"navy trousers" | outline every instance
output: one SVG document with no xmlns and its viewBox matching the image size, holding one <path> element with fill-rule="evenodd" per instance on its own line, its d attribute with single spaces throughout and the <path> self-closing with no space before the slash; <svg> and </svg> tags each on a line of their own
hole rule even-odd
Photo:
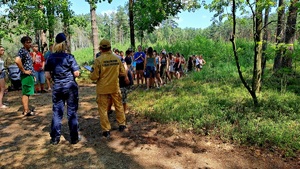
<svg viewBox="0 0 300 169">
<path fill-rule="evenodd" d="M 67 115 L 70 134 L 71 141 L 72 140 L 77 140 L 78 138 L 78 133 L 79 127 L 77 114 L 78 106 L 78 85 L 74 82 L 69 82 L 67 83 L 62 83 L 54 84 L 53 89 L 52 95 L 53 109 L 53 114 L 51 126 L 51 130 L 50 135 L 53 140 L 59 140 L 61 135 L 61 123 L 63 116 L 65 103 L 67 103 Z"/>
</svg>

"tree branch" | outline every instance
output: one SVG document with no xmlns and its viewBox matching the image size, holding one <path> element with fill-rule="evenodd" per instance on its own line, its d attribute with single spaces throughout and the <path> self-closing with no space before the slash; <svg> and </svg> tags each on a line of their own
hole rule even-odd
<svg viewBox="0 0 300 169">
<path fill-rule="evenodd" d="M 253 9 L 251 4 L 250 4 L 249 0 L 247 0 L 247 2 L 250 8 L 253 15 L 254 17 L 256 15 L 254 9 Z"/>
<path fill-rule="evenodd" d="M 261 30 L 265 29 L 268 25 L 274 22 L 276 22 L 276 20 L 273 20 L 269 22 L 263 26 Z"/>
</svg>

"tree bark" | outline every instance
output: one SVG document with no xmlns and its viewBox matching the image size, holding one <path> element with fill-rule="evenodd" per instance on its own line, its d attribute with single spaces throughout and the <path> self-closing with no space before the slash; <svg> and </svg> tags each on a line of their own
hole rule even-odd
<svg viewBox="0 0 300 169">
<path fill-rule="evenodd" d="M 129 0 L 129 12 L 130 28 L 130 35 L 131 47 L 134 51 L 135 49 L 135 44 L 134 29 L 134 20 L 133 11 L 133 7 L 134 3 L 133 0 Z"/>
<path fill-rule="evenodd" d="M 94 4 L 90 2 L 89 5 L 90 3 L 90 10 L 91 20 L 92 32 L 92 36 L 93 50 L 93 54 L 95 60 L 96 56 L 96 55 L 98 51 L 99 40 L 98 39 L 98 29 L 96 21 L 96 9 L 95 4 Z"/>
<path fill-rule="evenodd" d="M 265 31 L 263 38 L 262 55 L 262 63 L 261 68 L 262 66 L 261 70 L 262 68 L 262 76 L 264 75 L 264 71 L 266 66 L 266 62 L 265 51 L 266 51 L 268 42 L 269 34 L 268 24 L 269 20 L 270 7 L 269 7 L 265 10 L 264 21 L 264 33 Z"/>
<path fill-rule="evenodd" d="M 286 27 L 285 38 L 285 43 L 287 47 L 285 49 L 288 51 L 284 53 L 286 54 L 285 55 L 282 60 L 282 67 L 287 68 L 292 68 L 292 58 L 291 54 L 293 53 L 294 49 L 293 43 L 294 43 L 296 31 L 297 13 L 298 8 L 296 6 L 299 1 L 300 0 L 291 0 L 291 3 L 288 10 L 289 11 L 288 14 Z"/>
<path fill-rule="evenodd" d="M 68 22 L 64 22 L 64 33 L 66 37 L 67 41 L 66 39 L 67 43 L 66 48 L 67 53 L 71 53 L 71 37 L 69 29 L 71 28 L 69 28 L 70 26 Z"/>
<path fill-rule="evenodd" d="M 284 32 L 285 10 L 284 11 L 285 4 L 284 6 L 285 0 L 279 0 L 278 11 L 277 27 L 276 38 L 277 49 L 276 50 L 276 56 L 274 60 L 274 63 L 273 68 L 275 71 L 281 68 L 282 62 L 282 49 L 280 45 L 280 44 L 284 42 Z"/>
<path fill-rule="evenodd" d="M 54 35 L 55 37 L 54 32 L 55 18 L 54 14 L 55 10 L 54 12 L 54 7 L 52 3 L 52 0 L 49 0 L 47 6 L 47 16 L 48 22 L 49 38 L 49 45 L 54 42 Z"/>
<path fill-rule="evenodd" d="M 262 62 L 262 50 L 263 30 L 262 11 L 261 7 L 257 6 L 261 4 L 261 0 L 257 0 L 256 2 L 256 6 L 255 15 L 256 13 L 255 20 L 255 35 L 254 39 L 255 43 L 255 49 L 254 64 L 253 75 L 252 86 L 252 90 L 256 92 L 254 93 L 259 93 L 261 88 L 262 70 L 262 66 L 261 68 Z"/>
<path fill-rule="evenodd" d="M 41 51 L 40 52 L 44 53 L 45 51 L 46 46 L 47 48 L 47 38 L 46 34 L 47 30 L 41 30 Z"/>
<path fill-rule="evenodd" d="M 236 4 L 235 0 L 233 0 L 232 7 L 233 24 L 232 33 L 230 40 L 232 43 L 233 50 L 234 54 L 234 59 L 235 57 L 236 64 L 238 71 L 239 76 L 244 86 L 250 94 L 253 100 L 253 103 L 256 108 L 258 105 L 258 100 L 255 91 L 252 89 L 250 87 L 244 78 L 242 73 L 239 61 L 239 58 L 237 54 L 237 49 L 235 40 L 236 30 Z"/>
</svg>

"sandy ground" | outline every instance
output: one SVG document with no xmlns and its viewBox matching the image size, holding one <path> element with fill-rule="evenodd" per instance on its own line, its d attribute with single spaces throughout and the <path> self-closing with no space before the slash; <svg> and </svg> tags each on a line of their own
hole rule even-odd
<svg viewBox="0 0 300 169">
<path fill-rule="evenodd" d="M 165 125 L 153 122 L 131 111 L 127 115 L 128 128 L 121 134 L 117 129 L 114 114 L 111 115 L 110 120 L 113 127 L 111 139 L 102 138 L 93 85 L 92 86 L 80 87 L 80 100 L 79 117 L 81 141 L 75 145 L 69 144 L 69 134 L 66 117 L 63 121 L 63 125 L 61 142 L 57 145 L 49 145 L 50 138 L 49 134 L 52 111 L 51 93 L 39 94 L 30 98 L 30 104 L 38 111 L 36 116 L 28 117 L 21 115 L 22 111 L 21 102 L 21 91 L 9 92 L 5 97 L 5 102 L 9 103 L 10 109 L 0 110 L 0 169 L 13 168 L 78 168 L 139 169 L 143 168 L 156 169 L 235 169 L 245 168 L 246 169 L 279 169 L 286 168 L 293 169 L 300 168 L 300 158 L 284 158 L 278 153 L 260 149 L 253 147 L 240 146 L 223 142 L 215 138 L 204 136 L 199 136 L 192 133 L 180 131 L 176 126 L 171 124 Z"/>
</svg>

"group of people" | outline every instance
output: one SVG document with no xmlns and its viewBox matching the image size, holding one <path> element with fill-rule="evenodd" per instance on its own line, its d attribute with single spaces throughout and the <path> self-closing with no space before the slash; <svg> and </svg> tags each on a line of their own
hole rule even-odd
<svg viewBox="0 0 300 169">
<path fill-rule="evenodd" d="M 66 38 L 63 33 L 59 33 L 55 39 L 55 44 L 50 46 L 50 50 L 46 53 L 44 58 L 42 53 L 38 51 L 38 44 L 32 44 L 32 39 L 28 36 L 21 37 L 21 42 L 23 46 L 19 51 L 15 59 L 15 62 L 21 72 L 22 95 L 23 113 L 24 116 L 30 116 L 35 115 L 34 110 L 29 110 L 29 98 L 36 92 L 45 92 L 44 85 L 46 78 L 50 83 L 50 78 L 53 82 L 52 87 L 48 83 L 48 90 L 52 90 L 53 115 L 52 117 L 50 137 L 51 135 L 50 143 L 55 145 L 59 143 L 61 134 L 61 122 L 63 115 L 65 103 L 67 103 L 67 111 L 70 133 L 70 140 L 71 144 L 76 144 L 80 139 L 78 132 L 78 121 L 77 114 L 79 97 L 78 96 L 78 86 L 75 80 L 80 74 L 79 70 L 80 68 L 73 55 L 66 53 Z"/>
<path fill-rule="evenodd" d="M 52 102 L 53 104 L 52 109 L 53 113 L 52 118 L 50 136 L 50 143 L 54 145 L 58 144 L 60 142 L 61 132 L 61 123 L 63 116 L 65 103 L 67 106 L 67 114 L 70 133 L 70 143 L 75 144 L 79 142 L 81 138 L 78 132 L 79 128 L 77 112 L 79 99 L 78 90 L 78 84 L 76 83 L 76 79 L 80 74 L 80 68 L 73 55 L 66 52 L 66 37 L 63 33 L 59 33 L 55 39 L 55 43 L 53 46 L 53 50 L 45 60 L 39 52 L 35 50 L 35 44 L 32 45 L 32 40 L 30 37 L 26 36 L 21 39 L 23 46 L 19 51 L 15 61 L 21 72 L 22 93 L 23 115 L 27 116 L 34 115 L 34 111 L 29 109 L 29 98 L 37 89 L 34 82 L 40 77 L 35 76 L 40 70 L 44 70 L 46 78 L 52 81 Z M 112 53 L 110 42 L 104 39 L 99 43 L 99 57 L 96 59 L 90 74 L 90 78 L 97 83 L 96 89 L 98 109 L 100 117 L 100 121 L 102 130 L 102 135 L 107 138 L 110 137 L 110 133 L 111 127 L 108 118 L 107 110 L 110 104 L 114 104 L 116 111 L 116 118 L 119 125 L 119 131 L 121 132 L 126 129 L 126 121 L 124 109 L 124 103 L 122 106 L 123 97 L 120 89 L 129 84 L 128 72 L 124 61 L 116 55 Z M 34 62 L 41 61 L 40 67 L 36 68 Z M 43 90 L 42 85 L 40 90 Z M 30 52 L 31 47 L 33 51 Z M 39 74 L 38 76 L 43 76 Z"/>
<path fill-rule="evenodd" d="M 158 88 L 172 81 L 174 78 L 179 79 L 184 76 L 186 72 L 195 70 L 196 71 L 201 71 L 202 67 L 206 62 L 201 55 L 197 56 L 196 55 L 190 56 L 187 62 L 183 54 L 178 53 L 174 54 L 171 52 L 167 53 L 164 49 L 159 53 L 151 47 L 148 48 L 143 51 L 142 46 L 138 46 L 138 51 L 134 53 L 130 48 L 126 53 L 125 56 L 119 55 L 125 62 L 133 79 L 136 79 L 136 86 L 143 85 L 145 80 L 146 87 L 146 91 L 150 89 L 150 87 L 156 86 Z M 118 50 L 116 50 L 115 53 L 118 54 Z"/>
<path fill-rule="evenodd" d="M 144 53 L 141 46 L 138 47 L 138 51 L 134 53 L 133 49 L 129 49 L 124 53 L 117 50 L 111 50 L 111 42 L 103 38 L 99 45 L 99 52 L 90 71 L 90 79 L 96 82 L 96 98 L 102 131 L 102 135 L 107 138 L 110 137 L 111 126 L 108 117 L 108 113 L 111 109 L 112 104 L 115 107 L 116 119 L 119 125 L 119 132 L 126 130 L 126 119 L 125 114 L 126 110 L 127 90 L 128 86 L 133 85 L 133 79 L 137 79 L 137 85 L 144 83 L 144 77 L 146 81 L 147 90 L 155 84 L 158 87 L 167 83 L 167 81 L 172 81 L 173 75 L 178 79 L 185 74 L 186 62 L 182 54 L 177 53 L 174 55 L 163 50 L 159 54 L 150 46 Z M 50 137 L 50 143 L 54 145 L 60 143 L 61 131 L 61 121 L 63 117 L 64 107 L 67 103 L 67 114 L 70 133 L 70 144 L 77 144 L 81 139 L 78 133 L 79 127 L 77 114 L 79 98 L 78 91 L 78 85 L 75 79 L 80 76 L 80 68 L 74 56 L 66 52 L 66 36 L 62 33 L 58 33 L 55 39 L 55 43 L 50 46 L 50 50 L 44 56 L 38 50 L 38 44 L 32 44 L 32 39 L 26 35 L 20 39 L 23 46 L 19 51 L 15 61 L 21 73 L 23 115 L 28 116 L 34 115 L 34 111 L 29 109 L 29 97 L 36 92 L 44 92 L 44 82 L 52 80 L 52 97 L 53 109 Z M 0 108 L 7 107 L 2 103 L 3 93 L 5 88 L 5 84 L 1 70 L 3 69 L 3 61 L 1 57 L 4 53 L 4 48 L 0 45 Z M 192 64 L 197 69 L 201 70 L 202 66 L 205 62 L 202 57 L 194 57 Z M 187 65 L 190 72 L 190 58 Z M 51 87 L 48 84 L 48 91 Z"/>
</svg>

